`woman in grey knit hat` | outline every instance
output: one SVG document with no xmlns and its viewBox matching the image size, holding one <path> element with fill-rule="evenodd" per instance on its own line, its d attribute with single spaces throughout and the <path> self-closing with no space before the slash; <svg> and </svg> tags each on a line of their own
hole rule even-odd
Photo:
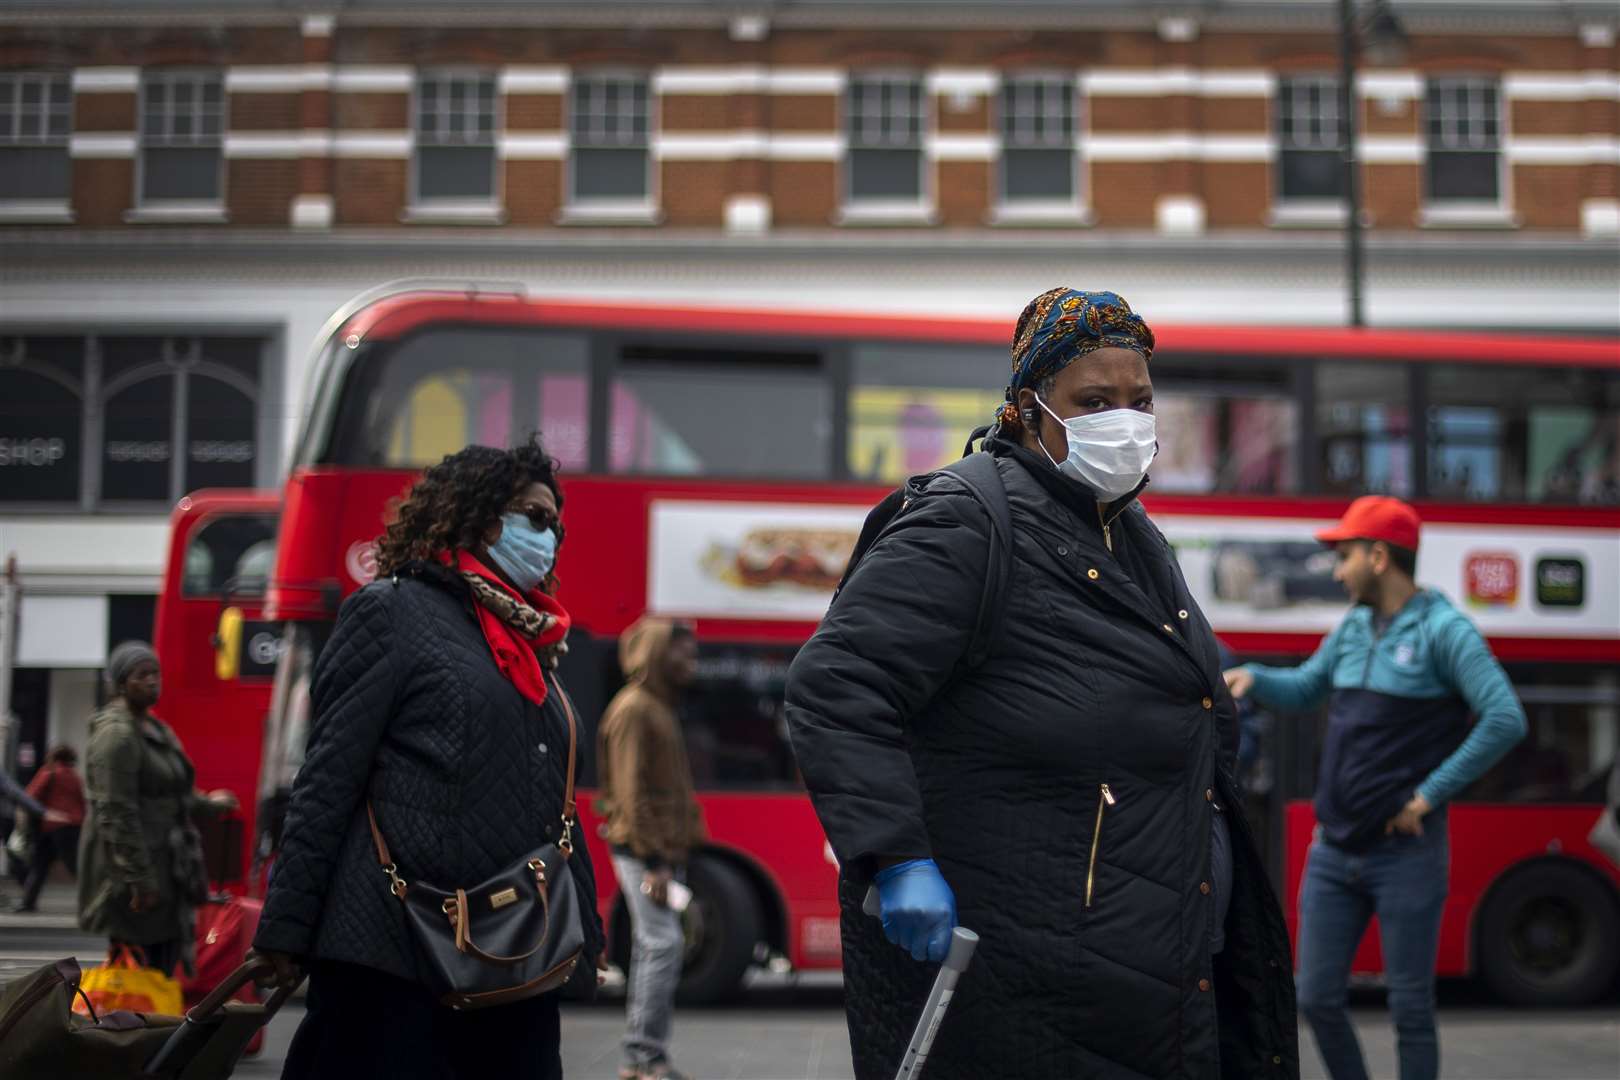
<svg viewBox="0 0 1620 1080">
<path fill-rule="evenodd" d="M 108 936 L 112 945 L 138 946 L 148 966 L 172 973 L 178 963 L 190 970 L 194 955 L 194 905 L 205 897 L 207 885 L 192 817 L 218 815 L 236 808 L 236 798 L 227 791 L 205 795 L 194 789 L 195 770 L 171 728 L 150 711 L 161 695 L 160 665 L 154 650 L 142 641 L 120 643 L 109 655 L 104 675 L 111 700 L 92 718 L 85 767 L 89 814 L 80 845 L 79 923 L 87 931 Z"/>
</svg>

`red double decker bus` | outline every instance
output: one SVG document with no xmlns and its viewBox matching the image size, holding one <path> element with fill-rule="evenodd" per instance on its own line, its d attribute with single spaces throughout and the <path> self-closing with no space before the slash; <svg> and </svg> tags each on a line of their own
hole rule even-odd
<svg viewBox="0 0 1620 1080">
<path fill-rule="evenodd" d="M 199 655 L 191 670 L 233 685 L 242 706 L 192 718 L 170 657 L 169 717 L 182 729 L 205 784 L 233 786 L 258 812 L 259 855 L 273 854 L 280 813 L 307 738 L 309 674 L 343 598 L 369 580 L 388 506 L 425 466 L 469 443 L 512 444 L 536 429 L 561 465 L 569 539 L 560 556 L 561 597 L 576 620 L 563 676 L 581 710 L 584 786 L 591 785 L 595 719 L 621 683 L 614 638 L 648 611 L 692 620 L 702 643 L 699 680 L 683 721 L 712 841 L 693 860 L 683 997 L 709 1001 L 736 989 L 751 964 L 834 969 L 840 961 L 834 862 L 798 778 L 782 715 L 786 668 L 824 611 L 867 509 L 905 476 L 947 463 L 1002 397 L 1010 322 L 548 302 L 508 291 L 407 290 L 355 303 L 333 318 L 313 360 L 312 394 L 285 490 L 242 511 L 259 522 L 279 510 L 274 569 L 256 594 L 251 574 L 186 593 L 192 546 L 207 544 L 207 495 L 180 512 L 168 587 L 204 612 L 232 609 L 218 634 L 205 614 L 159 643 Z M 1620 727 L 1620 352 L 1616 341 L 1508 334 L 1161 326 L 1153 368 L 1162 447 L 1147 500 L 1218 632 L 1237 656 L 1292 663 L 1310 652 L 1346 606 L 1311 532 L 1364 490 L 1398 493 L 1418 504 L 1427 524 L 1418 576 L 1472 611 L 1512 675 L 1531 718 L 1531 738 L 1453 810 L 1453 887 L 1441 949 L 1441 974 L 1484 973 L 1503 994 L 1535 1000 L 1580 1000 L 1611 985 L 1620 962 L 1620 873 L 1585 843 Z M 1249 786 L 1272 835 L 1272 862 L 1292 911 L 1308 829 L 1318 717 L 1277 717 L 1260 735 Z M 601 908 L 621 963 L 629 950 L 623 907 L 603 872 Z M 581 813 L 594 857 L 607 866 L 585 793 Z M 256 791 L 246 788 L 248 745 L 261 746 Z M 1377 971 L 1375 934 L 1360 967 Z M 185 605 L 166 595 L 160 623 Z"/>
</svg>

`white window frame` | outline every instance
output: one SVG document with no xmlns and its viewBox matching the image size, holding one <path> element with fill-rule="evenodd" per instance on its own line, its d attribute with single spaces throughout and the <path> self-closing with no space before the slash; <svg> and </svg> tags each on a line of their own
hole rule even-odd
<svg viewBox="0 0 1620 1080">
<path fill-rule="evenodd" d="M 229 118 L 229 99 L 225 84 L 225 71 L 217 68 L 165 68 L 141 72 L 136 115 L 135 209 L 126 215 L 126 220 L 137 222 L 197 221 L 216 222 L 225 220 L 227 166 L 224 150 Z M 190 137 L 177 138 L 171 133 L 157 141 L 145 130 L 148 94 L 154 83 L 161 82 L 171 86 L 188 80 L 199 92 L 204 82 L 213 81 L 219 85 L 219 131 L 210 137 L 194 131 Z M 152 199 L 146 194 L 145 151 L 149 148 L 214 148 L 217 152 L 216 196 L 212 199 Z M 200 119 L 203 113 L 200 92 L 193 103 L 193 120 Z M 171 127 L 175 113 L 171 105 L 165 112 L 166 124 Z"/>
<path fill-rule="evenodd" d="M 995 165 L 993 203 L 990 224 L 1018 225 L 1057 224 L 1070 226 L 1091 224 L 1088 202 L 1089 178 L 1088 162 L 1081 153 L 1082 133 L 1086 115 L 1081 80 L 1072 72 L 1061 72 L 1048 69 L 1017 70 L 1003 76 L 993 101 L 997 158 Z M 1029 82 L 1045 82 L 1069 91 L 1072 110 L 1069 120 L 1070 132 L 1066 142 L 1046 145 L 1009 141 L 1005 127 L 1006 95 L 1013 85 Z M 1008 201 L 1006 197 L 1006 150 L 1011 149 L 1044 149 L 1068 149 L 1070 153 L 1072 186 L 1071 198 L 1064 200 L 1043 200 L 1027 199 Z"/>
<path fill-rule="evenodd" d="M 1278 77 L 1276 90 L 1271 99 L 1272 112 L 1270 129 L 1276 141 L 1275 157 L 1270 174 L 1273 194 L 1269 218 L 1271 225 L 1322 225 L 1343 226 L 1346 220 L 1347 204 L 1343 196 L 1290 196 L 1283 192 L 1284 155 L 1290 151 L 1313 152 L 1330 152 L 1342 158 L 1343 136 L 1343 118 L 1340 114 L 1342 99 L 1341 81 L 1337 73 L 1313 72 L 1288 73 Z M 1296 84 L 1314 84 L 1323 91 L 1324 115 L 1315 122 L 1323 131 L 1313 145 L 1300 145 L 1285 134 L 1284 121 L 1299 117 L 1294 107 L 1299 99 L 1290 93 Z M 1324 122 L 1331 117 L 1331 128 Z"/>
<path fill-rule="evenodd" d="M 44 69 L 17 69 L 0 71 L 0 96 L 9 92 L 12 126 L 10 131 L 0 131 L 0 148 L 59 148 L 69 163 L 69 190 L 59 198 L 31 199 L 15 199 L 0 201 L 0 222 L 71 222 L 71 168 L 70 144 L 73 127 L 73 94 L 70 75 L 67 71 Z M 22 131 L 25 107 L 22 101 L 23 86 L 34 82 L 40 86 L 41 98 L 36 117 L 41 129 L 37 135 L 25 135 Z M 66 117 L 66 128 L 60 136 L 52 135 L 50 120 L 57 107 L 52 105 L 50 90 L 59 81 L 67 90 L 66 104 L 61 108 Z"/>
<path fill-rule="evenodd" d="M 628 68 L 591 68 L 573 73 L 565 103 L 564 122 L 567 134 L 569 153 L 565 164 L 565 205 L 558 219 L 560 224 L 656 224 L 659 220 L 661 173 L 655 152 L 660 116 L 660 102 L 650 71 Z M 642 86 L 645 102 L 645 129 L 640 141 L 604 130 L 589 133 L 583 143 L 575 126 L 576 109 L 582 90 L 589 91 L 610 81 Z M 582 195 L 576 188 L 575 152 L 580 149 L 639 149 L 645 154 L 645 196 L 638 198 Z M 623 124 L 629 116 L 621 111 L 617 121 Z"/>
<path fill-rule="evenodd" d="M 1421 103 L 1421 134 L 1424 160 L 1420 194 L 1421 199 L 1420 224 L 1425 227 L 1515 227 L 1518 223 L 1513 210 L 1511 165 L 1507 151 L 1509 110 L 1501 78 L 1493 74 L 1447 73 L 1428 77 L 1424 82 Z M 1430 131 L 1431 92 L 1437 84 L 1478 84 L 1495 90 L 1496 133 L 1493 145 L 1459 146 L 1436 150 Z M 1493 199 L 1434 199 L 1429 195 L 1430 181 L 1429 171 L 1434 153 L 1445 153 L 1450 151 L 1495 152 L 1497 167 L 1497 197 Z M 1469 107 L 1464 119 L 1472 118 L 1473 110 Z"/>
<path fill-rule="evenodd" d="M 923 72 L 909 69 L 869 69 L 850 74 L 839 100 L 839 128 L 843 157 L 840 167 L 840 210 L 837 220 L 838 224 L 933 224 L 937 220 L 935 168 L 928 147 L 934 121 L 931 97 Z M 903 142 L 857 142 L 852 123 L 852 109 L 857 85 L 910 84 L 916 87 L 918 107 L 916 146 Z M 866 149 L 916 150 L 918 160 L 918 194 L 916 198 L 857 198 L 852 191 L 854 153 Z M 881 124 L 882 114 L 878 113 L 874 118 Z"/>
<path fill-rule="evenodd" d="M 497 72 L 491 69 L 468 67 L 433 67 L 420 69 L 413 80 L 410 102 L 411 159 L 407 184 L 407 206 L 400 219 L 408 223 L 437 224 L 504 224 L 504 194 L 505 164 L 501 148 L 501 137 L 505 119 L 504 98 Z M 444 131 L 439 138 L 425 140 L 420 127 L 422 99 L 427 83 L 436 82 L 445 85 L 452 81 L 461 81 L 476 89 L 479 83 L 487 81 L 492 89 L 491 126 L 487 142 L 491 155 L 491 191 L 487 197 L 424 197 L 420 191 L 420 154 L 423 147 L 441 146 L 478 148 L 486 145 L 474 128 L 472 138 L 458 138 Z M 473 107 L 462 109 L 466 118 L 475 122 L 481 111 L 473 94 Z M 448 111 L 447 99 L 443 116 L 439 116 L 440 126 Z"/>
</svg>

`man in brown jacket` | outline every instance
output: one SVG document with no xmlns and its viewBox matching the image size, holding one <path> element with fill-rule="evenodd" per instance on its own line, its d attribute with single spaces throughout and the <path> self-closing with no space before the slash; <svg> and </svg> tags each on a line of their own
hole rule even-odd
<svg viewBox="0 0 1620 1080">
<path fill-rule="evenodd" d="M 670 885 L 679 876 L 692 850 L 706 838 L 677 711 L 679 697 L 696 675 L 697 642 L 689 626 L 643 617 L 620 638 L 620 664 L 628 682 L 605 710 L 599 728 L 599 811 L 632 926 L 632 953 L 627 998 L 627 1025 L 619 1080 L 682 1080 L 668 1059 L 675 989 L 679 980 L 684 940 L 680 914 L 670 906 Z"/>
</svg>

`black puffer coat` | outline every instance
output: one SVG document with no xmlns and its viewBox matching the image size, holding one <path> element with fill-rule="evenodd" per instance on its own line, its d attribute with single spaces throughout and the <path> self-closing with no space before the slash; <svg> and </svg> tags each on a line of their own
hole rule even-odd
<svg viewBox="0 0 1620 1080">
<path fill-rule="evenodd" d="M 557 839 L 564 796 L 568 729 L 555 677 L 543 707 L 531 705 L 497 670 L 463 582 L 441 566 L 416 564 L 407 573 L 366 586 L 345 602 L 329 642 L 316 663 L 311 691 L 312 723 L 308 753 L 294 784 L 279 854 L 255 941 L 256 947 L 366 966 L 431 986 L 406 925 L 403 910 L 379 866 L 365 817 L 368 794 L 402 877 L 449 888 L 481 882 L 543 843 Z M 586 923 L 585 974 L 603 945 L 592 864 L 585 843 L 577 842 L 570 861 Z"/>
<path fill-rule="evenodd" d="M 813 801 L 841 864 L 846 1004 L 858 1078 L 892 1076 L 935 971 L 886 941 L 879 922 L 859 912 L 876 855 L 934 858 L 956 895 L 960 923 L 983 937 L 927 1063 L 930 1080 L 1008 1078 L 1291 1078 L 1299 1075 L 1295 1007 L 1287 931 L 1224 763 L 1219 727 L 1235 721 L 1211 630 L 1193 601 L 1166 542 L 1135 503 L 1112 508 L 1107 548 L 1095 498 L 1026 450 L 992 440 L 1017 536 L 1005 621 L 987 660 L 972 671 L 961 668 L 985 574 L 990 518 L 968 490 L 948 473 L 936 477 L 865 556 L 789 674 L 787 713 L 793 743 Z M 1234 882 L 1223 951 L 1212 963 L 1211 814 L 1227 813 L 1233 841 Z"/>
</svg>

